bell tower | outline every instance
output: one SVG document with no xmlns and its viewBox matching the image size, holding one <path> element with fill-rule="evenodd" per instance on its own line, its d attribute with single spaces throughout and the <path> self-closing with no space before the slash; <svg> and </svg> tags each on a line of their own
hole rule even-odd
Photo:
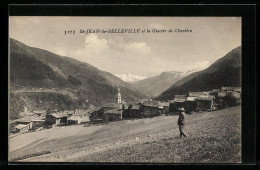
<svg viewBox="0 0 260 170">
<path fill-rule="evenodd" d="M 120 88 L 118 88 L 117 93 L 115 96 L 115 103 L 121 103 L 121 99 Z"/>
</svg>

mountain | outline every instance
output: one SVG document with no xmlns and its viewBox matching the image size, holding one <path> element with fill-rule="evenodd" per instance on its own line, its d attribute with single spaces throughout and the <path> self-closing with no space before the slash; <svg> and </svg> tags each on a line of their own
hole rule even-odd
<svg viewBox="0 0 260 170">
<path fill-rule="evenodd" d="M 177 94 L 184 94 L 188 92 L 189 91 L 205 91 L 215 89 L 219 89 L 223 86 L 241 86 L 241 46 L 234 49 L 223 57 L 219 59 L 206 69 L 202 71 L 196 72 L 189 75 L 178 81 L 165 91 L 163 93 L 156 97 L 157 100 L 166 100 L 171 99 Z"/>
<path fill-rule="evenodd" d="M 135 82 L 146 78 L 148 77 L 138 76 L 140 75 L 126 74 L 117 74 L 116 76 L 123 80 L 123 81 L 128 82 Z"/>
<path fill-rule="evenodd" d="M 163 72 L 159 75 L 154 76 L 132 83 L 133 87 L 138 89 L 148 96 L 154 97 L 157 96 L 167 89 L 173 84 L 184 77 L 192 73 L 191 71 L 187 72 L 182 72 L 172 71 L 170 72 Z"/>
<path fill-rule="evenodd" d="M 58 55 L 45 50 L 28 46 L 14 39 L 10 39 L 10 76 L 11 92 L 16 91 L 23 92 L 23 99 L 28 99 L 28 96 L 35 95 L 31 97 L 31 101 L 35 99 L 43 101 L 51 100 L 51 97 L 61 98 L 61 96 L 54 96 L 54 91 L 62 95 L 66 95 L 66 101 L 77 100 L 73 103 L 80 103 L 80 105 L 84 105 L 86 101 L 95 105 L 100 105 L 104 103 L 112 101 L 116 92 L 117 88 L 120 88 L 122 99 L 127 102 L 146 97 L 146 96 L 139 92 L 128 84 L 112 74 L 108 72 L 102 71 L 95 67 L 87 63 L 81 62 L 74 59 Z M 49 98 L 47 99 L 42 96 L 39 89 L 42 89 L 45 93 L 49 92 Z M 29 95 L 28 89 L 29 89 L 30 95 L 25 96 L 26 90 Z M 52 104 L 56 102 L 59 100 L 52 100 Z M 69 102 L 63 102 L 64 105 Z M 38 99 L 34 96 L 39 96 Z M 15 92 L 16 96 L 19 94 Z M 30 90 L 34 89 L 34 91 L 30 91 Z"/>
</svg>

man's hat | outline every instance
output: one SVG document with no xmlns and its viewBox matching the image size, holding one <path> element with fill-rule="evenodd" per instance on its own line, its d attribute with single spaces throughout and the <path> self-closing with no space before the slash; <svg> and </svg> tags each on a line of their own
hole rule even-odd
<svg viewBox="0 0 260 170">
<path fill-rule="evenodd" d="M 184 111 L 186 110 L 182 107 L 177 110 Z"/>
</svg>

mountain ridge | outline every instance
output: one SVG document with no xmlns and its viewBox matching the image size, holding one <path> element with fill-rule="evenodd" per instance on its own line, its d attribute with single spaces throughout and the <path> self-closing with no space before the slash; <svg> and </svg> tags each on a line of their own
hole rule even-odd
<svg viewBox="0 0 260 170">
<path fill-rule="evenodd" d="M 241 58 L 242 52 L 241 45 L 228 53 L 216 61 L 207 68 L 201 71 L 193 73 L 176 82 L 165 91 L 156 97 L 157 100 L 168 100 L 173 98 L 177 94 L 184 94 L 190 91 L 204 91 L 221 88 L 223 86 L 241 86 Z"/>
<path fill-rule="evenodd" d="M 142 92 L 146 94 L 147 96 L 154 97 L 158 95 L 164 91 L 168 88 L 173 84 L 179 80 L 183 78 L 193 72 L 194 70 L 192 71 L 182 72 L 176 71 L 162 72 L 161 74 L 157 75 L 141 80 L 132 83 L 132 86 L 135 88 L 142 90 Z"/>
<path fill-rule="evenodd" d="M 83 62 L 67 57 L 61 56 L 43 49 L 28 46 L 14 39 L 10 39 L 10 81 L 11 91 L 16 88 L 27 88 L 31 89 L 35 88 L 40 89 L 49 89 L 53 88 L 60 89 L 67 89 L 79 99 L 79 105 L 87 105 L 85 101 L 98 106 L 102 105 L 104 103 L 111 102 L 114 98 L 117 88 L 121 89 L 122 100 L 127 102 L 145 98 L 146 96 L 132 87 L 127 83 L 110 73 L 99 69 L 87 63 Z M 37 95 L 40 93 L 36 93 L 33 95 Z"/>
</svg>

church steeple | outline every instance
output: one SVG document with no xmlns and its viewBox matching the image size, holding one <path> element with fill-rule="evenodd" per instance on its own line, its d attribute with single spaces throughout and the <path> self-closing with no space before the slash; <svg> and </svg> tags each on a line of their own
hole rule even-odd
<svg viewBox="0 0 260 170">
<path fill-rule="evenodd" d="M 121 103 L 121 99 L 120 88 L 118 88 L 117 93 L 115 96 L 115 103 Z"/>
</svg>

